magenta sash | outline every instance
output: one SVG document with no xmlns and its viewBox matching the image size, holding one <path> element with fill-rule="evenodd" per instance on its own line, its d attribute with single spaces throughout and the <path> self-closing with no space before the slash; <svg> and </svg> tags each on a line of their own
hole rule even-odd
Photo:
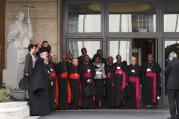
<svg viewBox="0 0 179 119">
<path fill-rule="evenodd" d="M 135 83 L 136 89 L 136 106 L 138 110 L 140 107 L 140 81 L 139 77 L 129 77 L 129 82 L 134 83 Z"/>
<path fill-rule="evenodd" d="M 91 72 L 86 72 L 85 74 L 84 72 L 84 76 L 87 78 L 91 78 L 92 76 Z"/>
<path fill-rule="evenodd" d="M 112 79 L 112 72 L 108 72 L 106 75 L 106 76 L 108 79 Z"/>
<path fill-rule="evenodd" d="M 156 80 L 157 82 L 156 73 L 154 72 L 146 72 L 146 76 L 151 78 L 153 83 L 153 90 L 152 88 L 153 92 L 152 90 L 153 94 L 153 98 L 152 96 L 153 102 L 153 104 L 156 104 L 157 100 L 157 96 L 156 92 L 157 88 L 157 86 L 156 82 L 157 84 Z"/>
<path fill-rule="evenodd" d="M 126 74 L 122 69 L 118 69 L 116 70 L 115 71 L 115 75 L 122 75 L 123 79 L 122 85 L 122 89 L 124 89 L 126 86 Z"/>
</svg>

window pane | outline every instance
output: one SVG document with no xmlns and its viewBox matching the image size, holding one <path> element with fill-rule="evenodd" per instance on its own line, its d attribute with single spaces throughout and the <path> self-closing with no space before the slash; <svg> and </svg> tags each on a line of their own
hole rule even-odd
<svg viewBox="0 0 179 119">
<path fill-rule="evenodd" d="M 165 0 L 164 16 L 164 32 L 179 32 L 179 1 L 177 0 Z"/>
<path fill-rule="evenodd" d="M 87 49 L 88 55 L 92 58 L 95 53 L 96 53 L 97 49 L 100 49 L 100 41 L 77 41 L 73 40 L 75 41 L 70 41 L 69 44 L 69 48 L 72 52 L 75 57 L 77 57 L 81 55 L 81 48 L 85 48 L 84 47 Z"/>
<path fill-rule="evenodd" d="M 165 14 L 164 17 L 164 32 L 179 32 L 179 14 Z"/>
<path fill-rule="evenodd" d="M 156 20 L 155 9 L 153 5 L 152 4 L 140 3 L 111 3 L 109 6 L 109 32 L 156 32 Z"/>
<path fill-rule="evenodd" d="M 116 62 L 116 58 L 115 58 L 117 54 L 120 54 L 122 58 L 122 61 L 127 61 L 128 64 L 130 61 L 130 50 L 131 46 L 130 41 L 110 41 L 109 44 L 109 56 L 112 56 L 113 57 L 115 62 Z"/>
<path fill-rule="evenodd" d="M 68 9 L 69 13 L 68 14 L 68 22 L 69 32 L 101 32 L 101 8 L 100 4 L 96 3 L 70 3 Z"/>
</svg>

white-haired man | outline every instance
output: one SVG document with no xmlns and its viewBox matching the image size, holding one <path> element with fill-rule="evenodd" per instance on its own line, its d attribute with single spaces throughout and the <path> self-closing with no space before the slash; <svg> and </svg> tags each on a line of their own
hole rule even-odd
<svg viewBox="0 0 179 119">
<path fill-rule="evenodd" d="M 43 116 L 48 115 L 51 111 L 52 110 L 51 107 L 52 107 L 50 103 L 50 72 L 49 72 L 47 67 L 48 63 L 48 49 L 43 47 L 39 49 L 40 56 L 37 60 L 35 64 L 34 70 L 33 71 L 31 80 L 30 85 L 30 112 L 31 116 Z"/>
<path fill-rule="evenodd" d="M 179 74 L 178 76 L 179 70 L 179 60 L 177 58 L 177 54 L 175 52 L 171 52 L 169 55 L 170 64 L 169 62 L 166 68 L 165 73 L 165 74 L 167 78 L 167 84 L 168 96 L 170 107 L 170 111 L 171 117 L 167 119 L 179 119 Z"/>
</svg>

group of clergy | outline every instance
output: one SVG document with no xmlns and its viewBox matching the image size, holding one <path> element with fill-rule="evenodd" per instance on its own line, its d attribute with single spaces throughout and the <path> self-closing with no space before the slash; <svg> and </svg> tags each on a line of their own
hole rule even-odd
<svg viewBox="0 0 179 119">
<path fill-rule="evenodd" d="M 130 65 L 127 65 L 126 61 L 122 62 L 122 58 L 119 54 L 116 57 L 117 62 L 113 63 L 113 57 L 108 57 L 107 59 L 103 58 L 102 54 L 102 50 L 97 50 L 97 52 L 92 59 L 91 59 L 87 53 L 87 48 L 81 48 L 82 55 L 77 58 L 73 58 L 72 55 L 64 55 L 62 61 L 56 64 L 54 69 L 58 77 L 59 85 L 59 105 L 58 105 L 60 109 L 74 109 L 83 108 L 87 109 L 96 108 L 134 108 L 138 109 L 141 107 L 151 108 L 155 108 L 160 98 L 161 88 L 161 80 L 160 75 L 161 69 L 159 65 L 154 61 L 152 54 L 148 54 L 146 63 L 142 67 L 137 64 L 137 58 L 134 56 L 131 57 Z"/>
<path fill-rule="evenodd" d="M 161 80 L 160 75 L 161 69 L 159 65 L 154 61 L 152 54 L 148 54 L 146 63 L 142 66 L 137 65 L 137 58 L 133 55 L 129 66 L 126 61 L 122 62 L 122 58 L 119 54 L 116 57 L 117 62 L 113 63 L 113 57 L 108 57 L 106 60 L 102 55 L 102 50 L 97 50 L 97 52 L 92 59 L 88 56 L 86 47 L 81 49 L 82 55 L 77 58 L 73 57 L 72 53 L 69 51 L 62 56 L 62 61 L 55 63 L 51 61 L 50 55 L 50 51 L 48 47 L 41 47 L 38 52 L 39 58 L 37 58 L 30 81 L 29 95 L 31 115 L 45 115 L 50 113 L 54 109 L 59 109 L 63 110 L 72 109 L 77 109 L 81 108 L 83 109 L 106 108 L 133 108 L 140 109 L 141 107 L 150 108 L 156 108 L 159 98 L 160 100 L 161 86 Z"/>
</svg>

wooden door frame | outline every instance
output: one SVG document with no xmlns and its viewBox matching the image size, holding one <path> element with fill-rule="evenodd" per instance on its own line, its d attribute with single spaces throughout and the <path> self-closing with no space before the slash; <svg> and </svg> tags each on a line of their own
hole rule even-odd
<svg viewBox="0 0 179 119">
<path fill-rule="evenodd" d="M 6 0 L 0 0 L 0 17 L 1 15 L 0 22 L 0 85 L 2 82 L 3 74 L 3 70 L 5 67 L 5 4 Z"/>
</svg>

